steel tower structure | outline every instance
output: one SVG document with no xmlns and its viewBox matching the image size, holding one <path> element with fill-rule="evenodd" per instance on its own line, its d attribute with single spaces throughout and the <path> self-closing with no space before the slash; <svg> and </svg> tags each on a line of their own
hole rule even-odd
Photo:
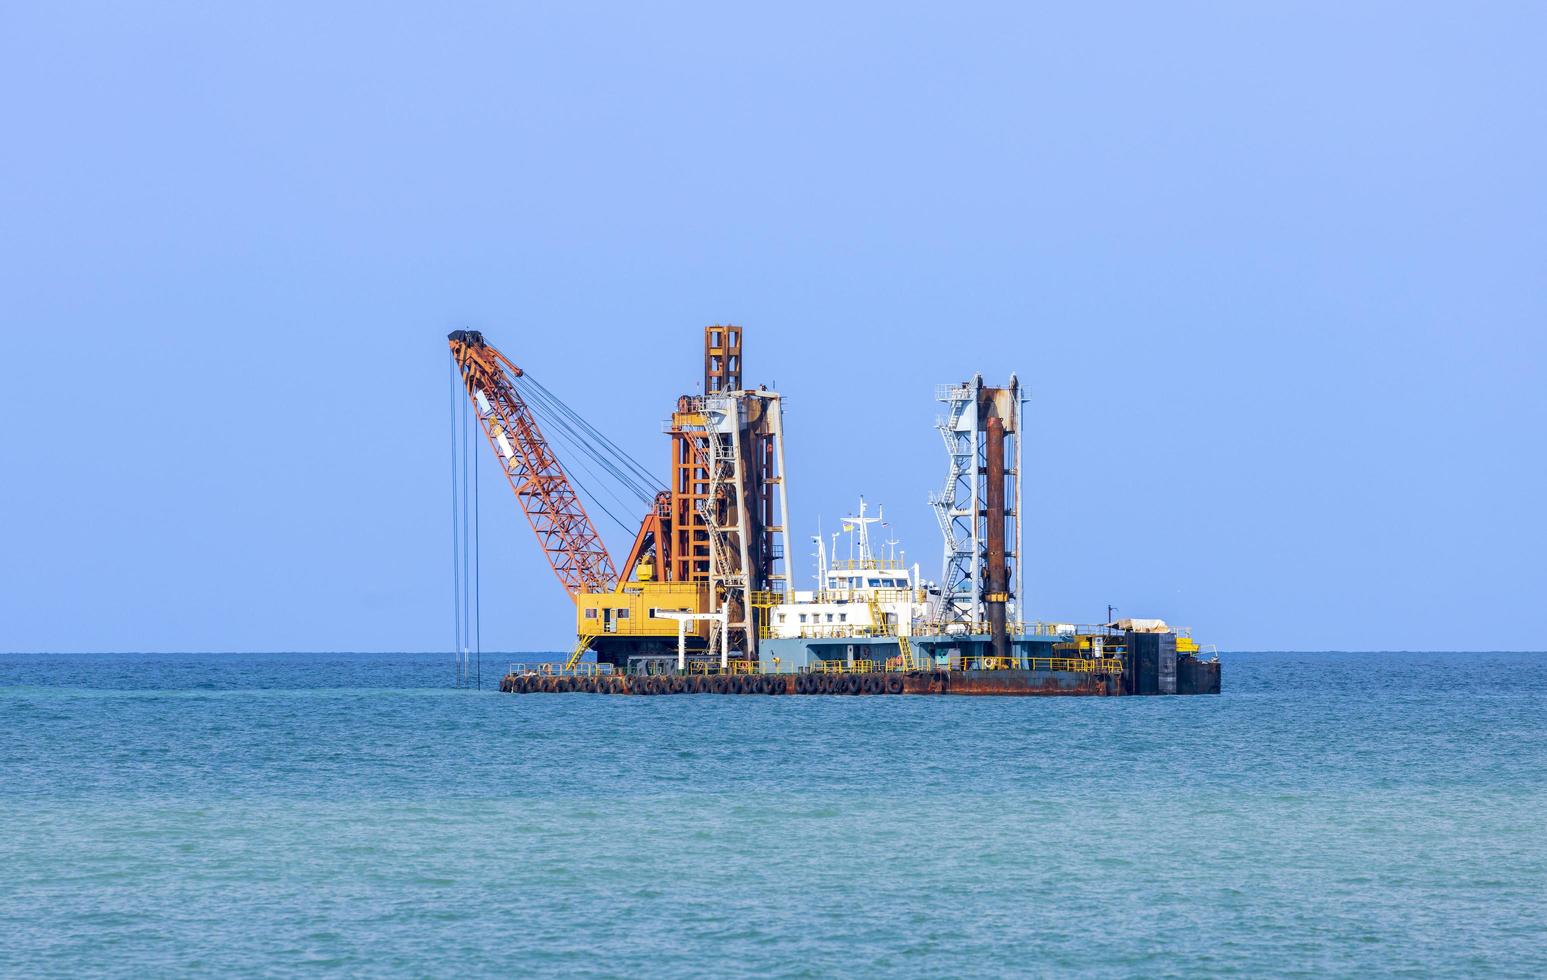
<svg viewBox="0 0 1547 980">
<path fill-rule="evenodd" d="M 769 610 L 791 590 L 785 557 L 789 552 L 781 399 L 777 392 L 743 386 L 741 327 L 716 324 L 704 329 L 703 393 L 679 397 L 667 429 L 671 448 L 670 484 L 662 490 L 641 466 L 472 330 L 457 330 L 447 337 L 456 369 L 488 442 L 557 577 L 576 604 L 577 641 L 566 667 L 571 668 L 588 649 L 601 661 L 623 668 L 634 663 L 720 650 L 722 657 L 753 661 Z M 567 444 L 640 498 L 646 509 L 623 565 L 616 565 L 581 500 L 581 489 L 539 427 L 538 412 L 571 441 Z M 586 494 L 595 503 L 594 486 Z"/>
<path fill-rule="evenodd" d="M 771 604 L 770 595 L 788 592 L 789 578 L 784 559 L 788 552 L 781 397 L 775 392 L 742 387 L 742 329 L 732 325 L 705 327 L 703 395 L 680 397 L 668 430 L 672 438 L 672 478 L 670 490 L 670 519 L 673 530 L 670 571 L 673 581 L 706 583 L 710 609 L 725 610 L 727 620 L 710 628 L 729 631 L 729 649 L 754 658 L 761 626 L 757 615 Z M 711 632 L 706 642 L 713 649 L 719 639 Z"/>
<path fill-rule="evenodd" d="M 937 385 L 936 397 L 947 409 L 935 422 L 947 450 L 948 466 L 942 490 L 929 496 L 944 540 L 940 606 L 936 615 L 944 626 L 960 625 L 979 632 L 987 618 L 985 602 L 1006 603 L 1020 592 L 1021 521 L 1020 442 L 1023 400 L 1014 374 L 1005 387 L 986 387 L 980 374 L 958 385 Z M 991 442 L 1003 455 L 992 468 L 996 476 L 1003 471 L 1004 514 L 991 516 L 988 511 Z M 1008 587 L 1003 591 L 988 592 L 991 558 L 997 562 L 1002 554 Z M 988 422 L 997 418 L 999 433 L 990 441 Z M 1014 621 L 1020 623 L 1022 604 L 1016 601 Z M 989 526 L 995 527 L 995 541 L 990 541 Z"/>
</svg>

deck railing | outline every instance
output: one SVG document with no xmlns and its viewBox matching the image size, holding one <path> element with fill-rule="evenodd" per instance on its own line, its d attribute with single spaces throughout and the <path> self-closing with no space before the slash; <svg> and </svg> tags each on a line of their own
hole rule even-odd
<svg viewBox="0 0 1547 980">
<path fill-rule="evenodd" d="M 1046 670 L 1103 674 L 1113 674 L 1122 672 L 1122 658 L 1110 657 L 1101 659 L 1058 657 L 973 656 L 956 658 L 953 666 L 925 664 L 925 671 Z M 761 662 L 733 660 L 723 669 L 716 663 L 695 660 L 689 662 L 687 673 L 697 675 L 783 673 L 860 674 L 910 671 L 897 657 L 887 661 L 862 660 L 820 660 L 796 671 L 764 671 Z M 584 677 L 605 676 L 621 673 L 608 664 L 583 663 L 571 668 L 560 662 L 510 662 L 506 674 L 516 676 L 573 676 Z"/>
</svg>

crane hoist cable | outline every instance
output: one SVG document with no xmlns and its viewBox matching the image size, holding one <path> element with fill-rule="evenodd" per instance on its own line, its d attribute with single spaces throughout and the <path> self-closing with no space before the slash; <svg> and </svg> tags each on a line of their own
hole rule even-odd
<svg viewBox="0 0 1547 980">
<path fill-rule="evenodd" d="M 517 389 L 534 409 L 539 410 L 551 443 L 564 445 L 564 458 L 571 462 L 570 479 L 580 494 L 611 520 L 625 535 L 634 533 L 636 524 L 622 518 L 601 498 L 606 497 L 625 514 L 641 505 L 648 507 L 665 487 L 638 460 L 631 456 L 591 423 L 528 373 L 523 373 L 515 382 Z M 576 468 L 589 478 L 581 481 L 575 473 Z"/>
<path fill-rule="evenodd" d="M 468 402 L 463 401 L 461 412 L 457 410 L 457 365 L 453 359 L 450 373 L 451 520 L 453 577 L 454 654 L 458 687 L 475 684 L 481 689 L 481 512 L 479 505 L 479 464 L 474 423 Z"/>
<path fill-rule="evenodd" d="M 475 445 L 469 449 L 473 460 L 473 476 L 471 484 L 472 498 L 473 548 L 473 593 L 472 597 L 473 617 L 473 638 L 475 683 L 476 689 L 481 690 L 481 514 L 479 488 L 479 455 Z M 471 428 L 476 429 L 476 423 Z"/>
<path fill-rule="evenodd" d="M 568 473 L 570 481 L 581 495 L 610 519 L 624 532 L 630 532 L 629 526 L 612 511 L 601 499 L 595 487 L 599 487 L 621 510 L 630 506 L 630 502 L 623 499 L 606 479 L 597 475 L 586 462 L 584 458 L 576 459 L 574 455 L 569 455 L 574 464 Z M 596 482 L 583 481 L 576 476 L 576 468 Z"/>
<path fill-rule="evenodd" d="M 606 435 L 528 373 L 522 377 L 531 386 L 550 401 L 558 411 L 566 416 L 589 435 L 600 447 L 604 447 L 620 464 L 628 468 L 641 485 L 649 489 L 651 494 L 666 489 L 665 485 L 645 466 L 625 451 Z"/>
<path fill-rule="evenodd" d="M 543 420 L 550 423 L 550 434 L 556 431 L 566 434 L 575 449 L 589 457 L 623 488 L 647 505 L 665 486 L 643 465 L 528 373 L 517 379 L 516 386 L 532 405 L 543 410 Z"/>
<path fill-rule="evenodd" d="M 460 664 L 460 651 L 462 647 L 462 594 L 460 545 L 459 484 L 458 480 L 460 451 L 458 434 L 457 387 L 457 368 L 454 358 L 450 365 L 450 410 L 448 414 L 450 425 L 450 496 L 452 583 L 452 603 L 454 626 L 453 652 Z"/>
<path fill-rule="evenodd" d="M 619 511 L 625 514 L 638 507 L 641 498 L 639 487 L 616 474 L 616 466 L 597 456 L 596 452 L 583 441 L 582 437 L 563 424 L 553 424 L 554 419 L 547 406 L 538 400 L 528 398 L 534 409 L 540 409 L 546 426 L 550 444 L 561 451 L 562 458 L 568 462 L 567 470 L 570 481 L 585 500 L 603 513 L 626 533 L 632 532 L 629 523 L 618 516 Z"/>
<path fill-rule="evenodd" d="M 596 499 L 598 488 L 604 489 L 621 507 L 629 508 L 649 499 L 653 494 L 649 494 L 594 445 L 564 419 L 555 417 L 540 400 L 530 399 L 534 409 L 540 409 L 550 443 L 564 447 L 564 459 L 592 476 L 597 484 L 583 487 L 589 497 Z M 626 503 L 618 492 L 633 498 L 637 503 Z"/>
</svg>

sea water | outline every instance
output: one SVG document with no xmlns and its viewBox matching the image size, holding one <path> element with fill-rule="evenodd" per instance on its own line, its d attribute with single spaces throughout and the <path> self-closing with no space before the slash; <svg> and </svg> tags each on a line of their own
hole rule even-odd
<svg viewBox="0 0 1547 980">
<path fill-rule="evenodd" d="M 1547 975 L 1547 656 L 1528 654 L 1261 654 L 1226 655 L 1222 697 L 1042 698 L 503 695 L 493 691 L 503 664 L 484 656 L 484 692 L 453 689 L 449 656 L 320 654 L 0 656 L 0 975 L 341 974 L 433 976 L 478 974 L 693 975 L 1314 974 Z"/>
</svg>

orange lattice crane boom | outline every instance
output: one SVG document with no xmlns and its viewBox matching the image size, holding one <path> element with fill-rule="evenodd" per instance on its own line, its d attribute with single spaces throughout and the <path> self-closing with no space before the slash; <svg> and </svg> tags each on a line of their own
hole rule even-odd
<svg viewBox="0 0 1547 980">
<path fill-rule="evenodd" d="M 475 331 L 453 331 L 448 338 L 450 349 L 481 427 L 553 569 L 573 601 L 581 593 L 611 591 L 619 581 L 615 565 L 572 484 L 540 430 L 532 410 L 516 389 L 515 380 L 524 373 Z"/>
</svg>

